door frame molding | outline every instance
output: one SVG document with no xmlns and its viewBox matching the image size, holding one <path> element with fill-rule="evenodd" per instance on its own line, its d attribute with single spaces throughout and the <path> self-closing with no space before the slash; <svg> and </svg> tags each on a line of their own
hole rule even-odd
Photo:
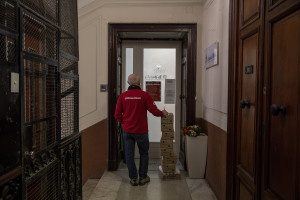
<svg viewBox="0 0 300 200">
<path fill-rule="evenodd" d="M 238 77 L 237 70 L 237 62 L 238 56 L 236 52 L 238 48 L 238 28 L 237 24 L 239 23 L 238 13 L 239 7 L 238 9 L 238 4 L 236 0 L 230 0 L 229 5 L 230 12 L 229 23 L 229 50 L 228 55 L 229 53 L 228 66 L 228 108 L 227 131 L 227 153 L 226 176 L 226 199 L 234 199 L 235 189 L 235 182 L 236 184 L 235 177 L 236 171 L 234 166 L 236 162 L 235 157 L 236 150 L 235 147 L 235 125 L 237 112 L 236 108 L 237 102 L 237 97 L 236 86 Z"/>
<path fill-rule="evenodd" d="M 159 24 L 145 23 L 141 24 L 119 23 L 108 23 L 108 34 L 108 170 L 117 170 L 118 168 L 120 158 L 118 158 L 117 140 L 116 127 L 116 121 L 114 118 L 114 114 L 117 101 L 116 93 L 117 67 L 117 45 L 120 40 L 120 34 L 123 32 L 178 32 L 187 37 L 188 44 L 187 53 L 187 85 L 190 87 L 187 87 L 187 96 L 186 100 L 187 104 L 186 113 L 186 124 L 189 125 L 195 124 L 195 112 L 196 82 L 196 65 L 197 43 L 197 23 L 181 24 Z"/>
</svg>

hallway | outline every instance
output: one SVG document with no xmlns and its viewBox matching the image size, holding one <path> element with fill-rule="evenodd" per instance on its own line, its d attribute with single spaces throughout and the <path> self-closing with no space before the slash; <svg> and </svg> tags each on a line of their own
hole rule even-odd
<svg viewBox="0 0 300 200">
<path fill-rule="evenodd" d="M 137 200 L 141 199 L 146 200 L 195 200 L 199 199 L 204 200 L 217 200 L 217 199 L 205 179 L 189 179 L 186 171 L 178 164 L 177 165 L 181 172 L 181 179 L 173 179 L 163 180 L 158 168 L 161 162 L 157 159 L 151 159 L 149 162 L 149 170 L 148 174 L 151 179 L 150 183 L 143 186 L 138 186 L 134 187 L 129 184 L 128 171 L 125 164 L 121 163 L 118 171 L 106 171 L 100 180 L 98 179 L 89 179 L 83 187 L 83 200 Z M 139 163 L 137 159 L 135 163 Z"/>
</svg>

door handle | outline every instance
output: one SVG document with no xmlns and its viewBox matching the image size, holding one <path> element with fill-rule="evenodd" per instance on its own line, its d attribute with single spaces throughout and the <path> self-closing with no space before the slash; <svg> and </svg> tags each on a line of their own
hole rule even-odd
<svg viewBox="0 0 300 200">
<path fill-rule="evenodd" d="M 250 108 L 250 100 L 246 100 L 245 102 L 245 100 L 241 100 L 240 103 L 240 108 L 242 109 L 246 108 L 244 107 Z"/>
<path fill-rule="evenodd" d="M 286 113 L 286 106 L 285 104 L 281 104 L 280 106 L 275 105 L 277 104 L 272 104 L 271 107 L 271 113 L 273 116 L 277 116 L 281 113 L 283 115 L 287 114 Z"/>
</svg>

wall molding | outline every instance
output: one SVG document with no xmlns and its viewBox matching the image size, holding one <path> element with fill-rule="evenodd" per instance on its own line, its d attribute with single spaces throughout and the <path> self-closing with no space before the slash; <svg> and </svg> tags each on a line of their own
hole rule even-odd
<svg viewBox="0 0 300 200">
<path fill-rule="evenodd" d="M 94 1 L 78 9 L 78 17 L 80 18 L 92 12 L 101 8 L 101 7 L 110 6 L 110 7 L 114 6 L 118 6 L 122 7 L 127 6 L 133 7 L 134 6 L 157 6 L 161 7 L 162 6 L 188 6 L 203 5 L 203 0 L 161 0 L 163 1 L 158 0 L 154 0 L 134 1 L 129 0 L 109 1 L 105 1 L 101 0 L 103 1 Z"/>
</svg>

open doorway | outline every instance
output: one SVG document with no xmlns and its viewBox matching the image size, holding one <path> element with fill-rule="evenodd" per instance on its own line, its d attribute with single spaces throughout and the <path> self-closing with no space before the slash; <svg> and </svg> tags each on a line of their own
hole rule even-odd
<svg viewBox="0 0 300 200">
<path fill-rule="evenodd" d="M 123 46 L 127 40 L 146 40 L 149 45 L 157 43 L 157 41 L 168 40 L 177 41 L 180 45 L 181 55 L 178 56 L 182 59 L 178 62 L 179 66 L 179 70 L 174 70 L 179 72 L 179 77 L 175 78 L 177 84 L 179 82 L 180 86 L 175 88 L 180 88 L 176 94 L 179 100 L 178 112 L 180 115 L 177 121 L 175 119 L 175 128 L 177 125 L 178 135 L 178 149 L 179 159 L 182 165 L 185 166 L 185 145 L 184 137 L 178 132 L 186 125 L 190 125 L 195 123 L 195 107 L 196 85 L 196 24 L 109 24 L 109 56 L 108 77 L 109 81 L 108 87 L 109 91 L 108 100 L 109 104 L 108 113 L 108 119 L 109 141 L 108 170 L 115 170 L 117 169 L 122 158 L 122 134 L 116 120 L 113 117 L 118 96 L 124 91 L 123 86 L 124 79 L 123 74 L 125 64 L 122 55 Z M 146 84 L 144 79 L 143 82 Z"/>
<path fill-rule="evenodd" d="M 141 86 L 142 90 L 146 91 L 151 95 L 157 106 L 160 110 L 166 109 L 170 113 L 174 114 L 174 123 L 173 125 L 175 133 L 174 144 L 174 151 L 176 156 L 179 157 L 180 141 L 180 102 L 179 95 L 181 92 L 181 55 L 182 41 L 170 41 L 162 40 L 156 41 L 134 40 L 124 40 L 122 43 L 122 80 L 121 84 L 122 92 L 126 91 L 128 87 L 127 78 L 130 74 L 135 73 L 140 75 L 141 79 Z M 148 112 L 148 123 L 150 147 L 149 152 L 149 158 L 160 159 L 160 141 L 162 133 L 161 130 L 160 118 L 154 117 L 152 114 Z M 136 148 L 136 158 L 139 158 L 138 148 Z"/>
</svg>

